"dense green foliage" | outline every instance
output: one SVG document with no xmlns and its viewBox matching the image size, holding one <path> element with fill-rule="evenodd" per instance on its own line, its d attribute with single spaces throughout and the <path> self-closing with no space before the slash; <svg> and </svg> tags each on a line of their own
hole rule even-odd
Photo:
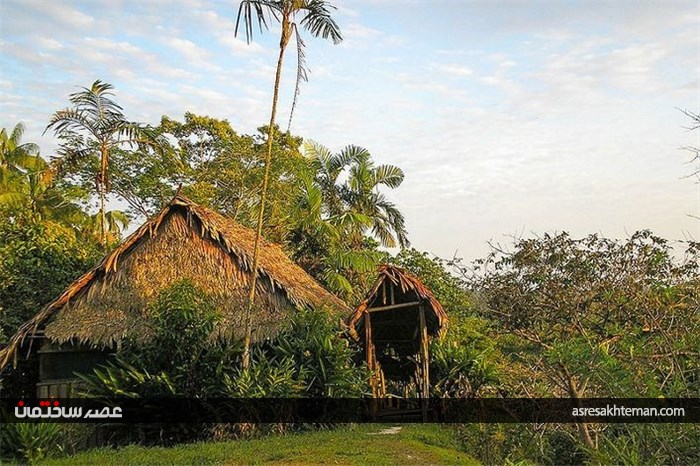
<svg viewBox="0 0 700 466">
<path fill-rule="evenodd" d="M 493 256 L 487 263 L 492 267 L 477 284 L 484 314 L 490 316 L 500 332 L 518 337 L 517 348 L 523 363 L 537 369 L 536 379 L 548 380 L 537 393 L 535 386 L 518 394 L 584 396 L 621 396 L 625 395 L 678 397 L 689 396 L 700 391 L 700 375 L 697 360 L 700 343 L 700 296 L 700 272 L 697 243 L 688 243 L 685 262 L 679 263 L 673 259 L 672 251 L 666 241 L 643 230 L 623 242 L 610 240 L 593 235 L 577 241 L 565 234 L 518 242 L 513 254 Z"/>
<path fill-rule="evenodd" d="M 0 457 L 5 457 L 9 456 L 32 464 L 51 456 L 61 451 L 61 443 L 62 429 L 60 424 L 52 423 L 39 423 L 35 424 L 31 423 L 4 423 L 0 427 Z"/>
<path fill-rule="evenodd" d="M 226 340 L 217 324 L 219 319 L 209 298 L 188 281 L 176 283 L 161 293 L 149 310 L 152 322 L 144 338 L 127 340 L 107 366 L 95 369 L 93 374 L 84 374 L 80 376 L 87 384 L 87 391 L 90 395 L 139 397 L 160 396 L 179 396 L 202 397 L 210 396 L 257 397 L 286 397 L 291 396 L 324 397 L 362 396 L 367 390 L 367 375 L 364 369 L 354 363 L 355 350 L 350 347 L 331 315 L 322 311 L 300 311 L 293 315 L 275 340 L 259 344 L 255 350 L 250 370 L 242 371 L 238 364 L 241 348 L 239 343 Z"/>
<path fill-rule="evenodd" d="M 95 369 L 94 374 L 82 375 L 90 395 L 137 397 L 177 396 L 192 397 L 217 395 L 222 374 L 232 372 L 241 350 L 234 344 L 230 345 L 214 334 L 215 326 L 219 318 L 210 299 L 188 281 L 181 281 L 162 291 L 147 311 L 150 318 L 150 328 L 142 330 L 138 337 L 131 337 L 124 342 L 121 350 L 114 354 L 114 359 L 105 367 Z"/>
<path fill-rule="evenodd" d="M 700 390 L 700 366 L 698 362 L 700 343 L 700 273 L 697 243 L 687 242 L 684 260 L 675 259 L 668 242 L 642 230 L 625 241 L 614 241 L 594 235 L 577 240 L 564 233 L 553 236 L 517 241 L 511 254 L 498 251 L 476 265 L 482 269 L 475 275 L 464 267 L 461 271 L 469 280 L 479 313 L 491 323 L 492 335 L 505 359 L 499 371 L 499 392 L 510 397 L 694 397 Z M 484 459 L 493 462 L 524 458 L 550 464 L 593 462 L 688 464 L 698 461 L 697 428 L 691 425 L 592 425 L 580 423 L 573 426 L 542 425 L 536 429 L 519 426 L 462 427 L 461 434 L 468 442 L 478 442 L 484 449 Z"/>
<path fill-rule="evenodd" d="M 359 301 L 373 281 L 376 269 L 382 257 L 379 246 L 389 247 L 408 244 L 403 215 L 380 191 L 378 187 L 397 188 L 402 183 L 404 174 L 401 169 L 392 165 L 375 165 L 366 149 L 356 146 L 348 146 L 337 154 L 332 154 L 327 148 L 315 143 L 307 143 L 305 149 L 306 169 L 299 177 L 302 189 L 297 196 L 294 214 L 296 221 L 290 235 L 293 258 L 331 290 L 352 303 Z"/>
<path fill-rule="evenodd" d="M 30 318 L 43 307 L 61 294 L 68 285 L 95 263 L 98 258 L 98 253 L 94 245 L 80 240 L 71 229 L 54 222 L 28 223 L 0 222 L 0 329 L 6 337 L 10 337 L 20 325 Z"/>
<path fill-rule="evenodd" d="M 440 397 L 471 397 L 492 395 L 498 385 L 498 363 L 503 359 L 495 341 L 487 336 L 488 329 L 486 320 L 476 317 L 457 317 L 450 321 L 448 332 L 442 340 L 432 340 L 430 347 L 430 366 L 431 396 Z"/>
<path fill-rule="evenodd" d="M 451 319 L 460 316 L 466 317 L 472 315 L 473 306 L 470 299 L 468 291 L 465 287 L 463 281 L 456 275 L 450 272 L 448 261 L 438 258 L 430 258 L 427 252 L 422 252 L 411 248 L 401 250 L 396 256 L 389 258 L 390 262 L 408 271 L 420 279 L 423 284 L 428 287 L 442 305 Z"/>
<path fill-rule="evenodd" d="M 225 397 L 248 398 L 275 397 L 356 397 L 368 394 L 368 373 L 364 367 L 355 363 L 356 350 L 351 348 L 331 315 L 323 311 L 302 310 L 293 315 L 275 340 L 258 344 L 253 350 L 251 364 L 247 370 L 240 366 L 241 344 L 223 338 L 217 325 L 218 318 L 210 299 L 188 281 L 181 281 L 164 290 L 150 308 L 151 324 L 146 339 L 128 339 L 107 365 L 97 368 L 90 374 L 80 374 L 86 395 L 104 397 Z M 170 433 L 160 437 L 167 442 L 213 436 L 212 426 L 160 426 Z M 133 429 L 113 433 L 119 441 L 127 441 L 135 435 Z M 139 436 L 153 429 L 147 425 Z M 233 429 L 232 434 L 241 435 L 240 430 Z"/>
<path fill-rule="evenodd" d="M 356 350 L 351 347 L 340 331 L 336 321 L 328 313 L 308 310 L 302 310 L 293 316 L 286 326 L 274 340 L 254 349 L 250 371 L 237 370 L 231 376 L 224 374 L 225 388 L 222 394 L 227 396 L 244 397 L 350 397 L 364 396 L 369 392 L 368 373 L 364 367 L 355 363 Z"/>
<path fill-rule="evenodd" d="M 113 85 L 96 80 L 89 88 L 85 87 L 80 91 L 70 95 L 71 107 L 55 112 L 49 121 L 46 130 L 52 129 L 61 141 L 56 167 L 61 171 L 76 164 L 85 170 L 79 170 L 83 187 L 92 185 L 99 198 L 99 214 L 98 228 L 100 244 L 106 247 L 109 243 L 107 236 L 106 200 L 111 188 L 109 164 L 111 151 L 136 148 L 142 153 L 151 148 L 161 151 L 161 142 L 150 127 L 137 123 L 128 121 L 122 112 L 122 108 L 113 99 Z"/>
</svg>

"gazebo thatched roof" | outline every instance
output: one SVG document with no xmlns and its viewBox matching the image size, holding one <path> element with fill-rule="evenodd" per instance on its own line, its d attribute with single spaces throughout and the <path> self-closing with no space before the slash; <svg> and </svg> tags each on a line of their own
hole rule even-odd
<svg viewBox="0 0 700 466">
<path fill-rule="evenodd" d="M 355 339 L 359 339 L 359 332 L 364 323 L 363 317 L 366 310 L 390 304 L 386 291 L 389 284 L 400 291 L 402 296 L 397 298 L 397 303 L 412 301 L 420 302 L 425 305 L 427 311 L 426 316 L 426 323 L 428 334 L 432 336 L 440 336 L 446 330 L 447 322 L 447 314 L 433 294 L 419 279 L 400 268 L 392 265 L 385 264 L 380 266 L 377 279 L 365 298 L 356 308 L 346 321 L 352 335 Z"/>
<path fill-rule="evenodd" d="M 447 316 L 442 306 L 428 288 L 417 278 L 400 268 L 390 265 L 381 265 L 378 278 L 364 299 L 347 320 L 349 335 L 362 345 L 366 361 L 371 373 L 370 383 L 374 397 L 384 397 L 387 392 L 387 380 L 408 384 L 412 379 L 416 381 L 416 388 L 420 397 L 428 397 L 430 393 L 429 374 L 429 338 L 442 336 L 447 327 Z"/>
<path fill-rule="evenodd" d="M 0 353 L 0 369 L 8 364 L 27 336 L 43 327 L 45 336 L 57 343 L 74 341 L 95 346 L 108 346 L 127 336 L 148 338 L 147 305 L 165 288 L 174 282 L 186 278 L 211 295 L 223 317 L 218 328 L 221 333 L 242 337 L 244 310 L 249 286 L 255 237 L 255 232 L 178 194 L 163 210 L 128 237 L 95 267 L 72 283 L 65 292 L 22 326 Z M 329 308 L 340 315 L 347 315 L 350 311 L 342 301 L 327 291 L 301 268 L 288 258 L 280 246 L 262 240 L 257 270 L 256 307 L 253 313 L 254 330 L 253 339 L 258 340 L 274 336 L 287 312 L 299 307 Z"/>
</svg>

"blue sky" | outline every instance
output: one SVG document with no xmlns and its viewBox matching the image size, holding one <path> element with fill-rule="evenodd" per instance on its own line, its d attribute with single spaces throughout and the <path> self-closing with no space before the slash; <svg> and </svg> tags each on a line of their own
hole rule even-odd
<svg viewBox="0 0 700 466">
<path fill-rule="evenodd" d="M 700 215 L 700 185 L 681 177 L 693 170 L 681 146 L 700 146 L 700 131 L 686 131 L 689 121 L 678 109 L 700 111 L 700 5 L 696 2 L 578 2 L 338 1 L 335 16 L 346 38 L 340 46 L 306 36 L 310 81 L 304 84 L 291 130 L 336 150 L 350 143 L 367 147 L 377 162 L 398 164 L 406 174 L 404 185 L 389 194 L 405 214 L 413 246 L 447 258 L 455 252 L 470 260 L 488 252 L 487 240 L 508 244 L 510 235 L 530 236 L 564 229 L 579 237 L 596 231 L 615 238 L 645 227 L 669 239 L 700 238 L 700 222 L 687 214 Z M 248 134 L 267 121 L 279 37 L 270 31 L 256 36 L 253 45 L 233 36 L 236 1 L 4 1 L 0 2 L 0 126 L 9 128 L 21 120 L 27 127 L 25 140 L 39 143 L 45 155 L 52 155 L 57 140 L 41 134 L 52 112 L 68 105 L 68 94 L 99 79 L 115 85 L 118 99 L 130 119 L 157 124 L 163 114 L 181 119 L 186 111 L 228 119 L 237 130 Z M 279 122 L 285 126 L 293 93 L 294 49 L 290 47 L 284 69 Z"/>
</svg>

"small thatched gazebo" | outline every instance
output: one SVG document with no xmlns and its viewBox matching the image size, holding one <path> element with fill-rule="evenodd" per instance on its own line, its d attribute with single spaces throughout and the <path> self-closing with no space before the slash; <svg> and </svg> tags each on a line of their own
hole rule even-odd
<svg viewBox="0 0 700 466">
<path fill-rule="evenodd" d="M 187 279 L 211 295 L 222 317 L 216 332 L 242 339 L 244 326 L 244 312 L 250 281 L 255 232 L 213 211 L 198 205 L 182 195 L 176 195 L 169 205 L 128 237 L 95 267 L 71 284 L 65 292 L 22 326 L 0 353 L 0 370 L 16 358 L 23 346 L 28 349 L 39 347 L 39 370 L 38 396 L 66 396 L 75 371 L 86 371 L 104 359 L 105 352 L 117 347 L 123 338 L 148 339 L 147 306 L 162 290 L 178 280 Z M 288 314 L 301 307 L 325 308 L 341 317 L 351 312 L 342 301 L 327 291 L 302 269 L 287 257 L 279 246 L 262 240 L 257 271 L 256 306 L 253 312 L 253 342 L 274 337 Z"/>
<path fill-rule="evenodd" d="M 440 337 L 446 329 L 447 316 L 443 308 L 429 289 L 422 284 L 420 280 L 401 269 L 390 265 L 382 265 L 379 270 L 378 278 L 369 292 L 347 321 L 350 335 L 363 346 L 367 363 L 373 375 L 371 382 L 374 397 L 386 396 L 386 379 L 406 381 L 414 375 L 420 396 L 425 398 L 429 397 L 429 356 L 428 351 L 429 337 Z"/>
</svg>

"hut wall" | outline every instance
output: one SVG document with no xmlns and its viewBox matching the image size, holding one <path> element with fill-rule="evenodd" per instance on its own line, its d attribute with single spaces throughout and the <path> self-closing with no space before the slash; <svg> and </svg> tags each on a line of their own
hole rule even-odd
<svg viewBox="0 0 700 466">
<path fill-rule="evenodd" d="M 39 360 L 39 380 L 37 384 L 37 397 L 42 398 L 54 397 L 63 398 L 69 398 L 77 395 L 79 380 L 75 375 L 76 372 L 83 373 L 91 373 L 95 367 L 106 362 L 110 350 L 93 348 L 82 345 L 67 343 L 60 345 L 45 339 L 37 353 Z"/>
</svg>

